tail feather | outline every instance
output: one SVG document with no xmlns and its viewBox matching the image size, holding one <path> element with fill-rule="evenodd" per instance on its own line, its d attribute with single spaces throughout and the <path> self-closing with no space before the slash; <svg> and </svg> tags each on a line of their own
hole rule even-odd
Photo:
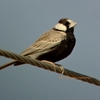
<svg viewBox="0 0 100 100">
<path fill-rule="evenodd" d="M 16 61 L 14 64 L 14 66 L 16 66 L 24 64 L 24 63 Z"/>
<path fill-rule="evenodd" d="M 1 66 L 0 65 L 0 70 L 1 70 L 15 63 L 17 61 L 15 60 L 12 61 L 7 63 Z"/>
</svg>

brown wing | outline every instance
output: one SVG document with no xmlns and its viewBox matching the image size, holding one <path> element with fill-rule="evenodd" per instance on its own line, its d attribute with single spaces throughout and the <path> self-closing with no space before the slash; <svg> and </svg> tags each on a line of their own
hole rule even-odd
<svg viewBox="0 0 100 100">
<path fill-rule="evenodd" d="M 42 35 L 37 41 L 24 51 L 20 54 L 25 56 L 29 55 L 33 55 L 34 54 L 38 56 L 38 54 L 43 53 L 41 54 L 48 52 L 50 52 L 52 48 L 53 48 L 61 43 L 61 41 L 65 39 L 66 38 L 65 35 L 67 35 L 63 32 L 56 31 L 52 30 L 51 30 L 47 32 Z"/>
</svg>

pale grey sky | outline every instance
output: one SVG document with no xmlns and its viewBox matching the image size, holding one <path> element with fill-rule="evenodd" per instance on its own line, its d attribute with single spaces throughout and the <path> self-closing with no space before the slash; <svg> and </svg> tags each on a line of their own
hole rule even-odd
<svg viewBox="0 0 100 100">
<path fill-rule="evenodd" d="M 75 31 L 74 33 L 76 37 L 77 41 L 76 45 L 71 55 L 67 58 L 59 62 L 57 62 L 65 67 L 65 68 L 100 79 L 100 45 L 100 0 L 72 0 L 39 0 L 41 1 L 35 0 L 0 0 L 0 48 L 3 49 L 13 52 L 20 54 L 18 53 L 20 53 L 30 45 L 43 33 L 51 28 L 57 23 L 60 18 L 66 17 L 71 19 L 77 22 L 77 26 L 75 27 Z M 42 69 L 26 64 L 28 65 L 24 65 L 17 67 L 12 66 L 8 68 L 1 71 L 0 72 L 0 100 L 93 100 L 98 98 L 98 100 L 100 99 L 100 87 L 84 82 L 73 79 L 62 77 L 62 79 L 58 78 L 62 75 L 55 73 Z M 11 60 L 4 57 L 0 57 L 0 65 L 1 65 Z"/>
</svg>

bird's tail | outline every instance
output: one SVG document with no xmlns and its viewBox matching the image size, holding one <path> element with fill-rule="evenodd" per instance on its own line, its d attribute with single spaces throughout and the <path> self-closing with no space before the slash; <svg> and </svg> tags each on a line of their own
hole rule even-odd
<svg viewBox="0 0 100 100">
<path fill-rule="evenodd" d="M 0 70 L 1 70 L 15 63 L 17 61 L 15 60 L 12 61 L 7 63 L 1 66 L 0 65 Z"/>
</svg>

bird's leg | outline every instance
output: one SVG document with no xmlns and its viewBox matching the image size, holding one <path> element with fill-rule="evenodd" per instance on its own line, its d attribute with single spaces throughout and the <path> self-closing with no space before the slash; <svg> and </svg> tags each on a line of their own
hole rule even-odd
<svg viewBox="0 0 100 100">
<path fill-rule="evenodd" d="M 40 60 L 43 62 L 49 63 L 49 64 L 53 65 L 54 69 L 55 73 L 56 72 L 56 68 L 54 67 L 57 67 L 55 63 L 45 60 Z"/>
<path fill-rule="evenodd" d="M 61 70 L 62 75 L 64 72 L 64 68 L 59 64 L 54 63 L 46 60 L 42 60 L 42 62 L 45 62 L 53 65 L 54 69 L 55 73 L 56 72 L 56 68 L 54 67 L 59 67 Z"/>
<path fill-rule="evenodd" d="M 60 64 L 56 64 L 58 68 L 59 67 L 61 70 L 62 76 L 64 72 L 64 69 Z"/>
</svg>

